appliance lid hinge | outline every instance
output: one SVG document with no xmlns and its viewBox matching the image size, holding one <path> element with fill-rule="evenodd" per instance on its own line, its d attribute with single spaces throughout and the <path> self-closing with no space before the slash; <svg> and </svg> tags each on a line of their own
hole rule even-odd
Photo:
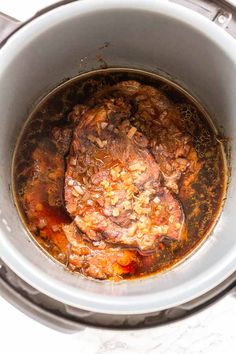
<svg viewBox="0 0 236 354">
<path fill-rule="evenodd" d="M 213 18 L 213 22 L 215 23 L 221 27 L 225 29 L 227 27 L 230 22 L 232 18 L 232 13 L 229 12 L 225 10 L 221 9 L 217 12 L 217 13 L 215 17 Z"/>
</svg>

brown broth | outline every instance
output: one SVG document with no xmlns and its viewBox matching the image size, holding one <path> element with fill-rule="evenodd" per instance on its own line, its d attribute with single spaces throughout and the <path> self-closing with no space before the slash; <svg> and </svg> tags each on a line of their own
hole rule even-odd
<svg viewBox="0 0 236 354">
<path fill-rule="evenodd" d="M 188 234 L 186 238 L 179 242 L 172 242 L 163 244 L 163 250 L 152 256 L 139 256 L 141 260 L 139 267 L 134 272 L 127 270 L 127 274 L 124 278 L 130 279 L 149 275 L 170 268 L 191 253 L 209 234 L 216 222 L 222 206 L 226 190 L 227 178 L 227 170 L 223 144 L 204 109 L 188 94 L 175 84 L 156 75 L 141 71 L 124 69 L 110 69 L 97 71 L 79 76 L 62 84 L 48 95 L 37 105 L 27 121 L 18 142 L 13 163 L 13 175 L 14 195 L 19 212 L 24 224 L 38 244 L 49 254 L 57 260 L 66 265 L 67 261 L 67 252 L 68 242 L 61 228 L 55 229 L 54 225 L 59 225 L 65 223 L 70 223 L 71 220 L 64 207 L 63 194 L 63 185 L 61 196 L 58 197 L 58 202 L 52 206 L 45 202 L 39 211 L 40 215 L 48 218 L 47 226 L 42 230 L 35 228 L 29 218 L 24 206 L 23 198 L 27 181 L 27 171 L 32 163 L 32 152 L 41 145 L 52 157 L 56 156 L 55 148 L 49 140 L 49 136 L 53 127 L 66 125 L 66 118 L 68 114 L 76 104 L 83 103 L 85 99 L 93 94 L 94 87 L 101 88 L 108 84 L 113 84 L 126 80 L 136 80 L 143 84 L 147 84 L 160 89 L 173 102 L 177 105 L 180 112 L 183 129 L 193 137 L 193 143 L 202 166 L 197 178 L 191 184 L 189 189 L 180 188 L 179 197 L 182 203 L 186 218 L 186 223 Z M 43 184 L 37 189 L 44 193 Z M 145 133 L 145 127 L 139 126 L 138 128 Z M 62 164 L 64 164 L 63 156 L 59 156 L 62 160 Z"/>
</svg>

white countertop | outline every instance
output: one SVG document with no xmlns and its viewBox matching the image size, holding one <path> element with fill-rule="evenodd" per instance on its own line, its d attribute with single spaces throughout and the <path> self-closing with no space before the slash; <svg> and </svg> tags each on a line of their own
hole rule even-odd
<svg viewBox="0 0 236 354">
<path fill-rule="evenodd" d="M 20 353 L 29 354 L 40 354 L 47 353 L 66 354 L 70 353 L 89 354 L 175 354 L 234 354 L 236 351 L 236 299 L 232 295 L 228 295 L 216 304 L 197 314 L 185 320 L 165 326 L 150 329 L 134 331 L 112 331 L 88 328 L 75 334 L 66 334 L 55 331 L 44 326 L 29 318 L 10 305 L 0 297 L 0 352 L 4 354 Z"/>
<path fill-rule="evenodd" d="M 0 297 L 0 352 L 4 354 L 20 353 L 29 354 L 48 353 L 65 354 L 69 353 L 94 354 L 156 354 L 154 353 L 180 354 L 184 353 L 191 354 L 198 354 L 202 353 L 207 354 L 230 354 L 236 353 L 236 298 L 230 294 L 213 306 L 195 315 L 180 322 L 165 326 L 145 330 L 131 331 L 113 331 L 88 328 L 75 334 L 66 334 L 54 331 L 40 324 L 23 314 Z M 55 2 L 55 0 L 0 0 L 0 11 L 5 13 L 22 21 L 28 18 L 41 8 Z M 231 1 L 236 3 L 236 0 Z"/>
</svg>

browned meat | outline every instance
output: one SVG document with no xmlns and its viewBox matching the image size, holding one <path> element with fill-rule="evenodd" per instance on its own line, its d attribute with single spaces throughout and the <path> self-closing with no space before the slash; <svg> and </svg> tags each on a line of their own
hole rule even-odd
<svg viewBox="0 0 236 354">
<path fill-rule="evenodd" d="M 150 86 L 143 85 L 135 81 L 125 81 L 113 86 L 109 89 L 115 96 L 122 96 L 135 107 L 133 115 L 136 119 L 133 124 L 140 126 L 144 135 L 149 137 L 149 145 L 146 138 L 140 138 L 137 133 L 135 137 L 140 146 L 146 147 L 150 147 L 153 154 L 158 165 L 166 186 L 176 193 L 179 193 L 179 182 L 182 176 L 192 176 L 191 180 L 194 180 L 199 171 L 201 166 L 198 160 L 197 155 L 193 146 L 191 136 L 183 132 L 181 124 L 180 114 L 175 105 L 160 91 Z"/>
<path fill-rule="evenodd" d="M 65 213 L 62 207 L 63 201 L 63 194 L 62 196 L 64 171 L 63 164 L 63 155 L 59 154 L 52 144 L 47 141 L 38 146 L 32 153 L 32 157 L 33 163 L 31 169 L 26 171 L 28 179 L 22 199 L 23 205 L 29 221 L 28 225 L 31 231 L 37 232 L 47 249 L 59 260 L 67 264 L 73 270 L 78 270 L 83 274 L 98 279 L 108 279 L 119 280 L 122 275 L 128 274 L 132 275 L 135 271 L 140 261 L 139 257 L 134 251 L 124 250 L 117 248 L 110 248 L 103 242 L 92 243 L 84 241 L 75 223 L 67 224 L 70 220 Z"/>
<path fill-rule="evenodd" d="M 108 84 L 120 78 L 120 74 L 114 78 L 105 76 L 95 80 L 89 79 L 73 86 L 72 90 L 67 87 L 61 97 L 61 104 L 57 99 L 40 108 L 40 117 L 43 112 L 51 112 L 52 119 L 39 120 L 36 114 L 36 122 L 25 131 L 22 140 L 22 148 L 16 153 L 21 157 L 16 166 L 16 184 L 20 206 L 28 227 L 37 240 L 47 252 L 72 270 L 93 278 L 118 280 L 142 276 L 166 269 L 182 258 L 195 246 L 197 233 L 199 241 L 208 231 L 213 213 L 219 210 L 216 198 L 220 199 L 223 194 L 221 189 L 213 183 L 214 177 L 220 181 L 222 164 L 222 160 L 211 162 L 211 156 L 219 153 L 213 135 L 207 152 L 200 140 L 209 130 L 207 124 L 200 122 L 200 117 L 190 119 L 186 111 L 193 107 L 171 88 L 164 91 L 174 99 L 169 100 L 163 91 L 134 81 L 124 81 L 117 84 Z M 199 130 L 198 148 L 199 158 L 195 150 L 192 137 Z M 64 114 L 77 98 L 79 102 L 65 118 Z M 202 195 L 208 195 L 209 203 L 202 200 Z M 37 135 L 32 134 L 32 126 L 37 127 Z M 186 224 L 181 202 L 188 218 Z M 205 176 L 211 177 L 208 184 Z M 180 109 L 174 102 L 179 102 Z M 58 113 L 60 106 L 63 111 Z M 58 119 L 55 120 L 54 110 Z"/>
<path fill-rule="evenodd" d="M 79 229 L 91 240 L 104 240 L 109 243 L 137 248 L 142 252 L 149 252 L 154 250 L 163 237 L 168 237 L 172 239 L 180 239 L 184 219 L 184 215 L 180 204 L 167 188 L 160 185 L 159 166 L 147 148 L 148 139 L 132 125 L 127 119 L 131 113 L 129 104 L 120 98 L 111 98 L 103 101 L 103 103 L 89 110 L 81 116 L 79 123 L 74 131 L 70 154 L 68 158 L 65 179 L 65 197 L 66 207 Z"/>
<path fill-rule="evenodd" d="M 123 249 L 108 247 L 103 241 L 92 243 L 82 239 L 82 235 L 78 230 L 77 226 L 73 222 L 69 225 L 65 225 L 63 228 L 65 234 L 70 245 L 69 265 L 72 270 L 79 270 L 82 274 L 98 279 L 108 279 L 119 280 L 121 275 L 127 274 L 131 275 L 134 273 L 139 262 L 139 259 L 135 252 Z"/>
<path fill-rule="evenodd" d="M 62 154 L 66 154 L 68 152 L 70 145 L 72 137 L 72 133 L 73 133 L 72 127 L 64 127 L 60 128 L 58 127 L 54 127 L 52 130 L 52 140 L 56 146 L 58 151 Z"/>
</svg>

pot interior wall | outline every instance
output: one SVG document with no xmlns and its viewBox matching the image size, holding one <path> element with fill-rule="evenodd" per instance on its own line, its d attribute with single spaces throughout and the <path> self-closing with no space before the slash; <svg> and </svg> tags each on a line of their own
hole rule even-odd
<svg viewBox="0 0 236 354">
<path fill-rule="evenodd" d="M 203 33 L 207 22 L 203 19 L 201 30 L 194 28 L 184 10 L 177 7 L 174 13 L 166 13 L 160 5 L 158 11 L 150 12 L 149 0 L 142 6 L 143 10 L 139 7 L 140 2 L 131 1 L 129 9 L 125 4 L 123 9 L 117 9 L 115 0 L 113 8 L 102 10 L 100 5 L 92 1 L 93 5 L 86 7 L 81 4 L 71 4 L 33 21 L 14 35 L 2 49 L 0 55 L 1 64 L 0 73 L 0 98 L 1 128 L 0 132 L 1 190 L 0 194 L 2 242 L 5 250 L 11 244 L 11 249 L 4 256 L 12 259 L 12 265 L 22 275 L 26 267 L 32 268 L 32 277 L 28 276 L 27 281 L 35 282 L 33 275 L 37 268 L 41 273 L 36 287 L 44 287 L 41 275 L 48 275 L 48 292 L 51 288 L 49 280 L 53 278 L 58 287 L 63 283 L 67 285 L 67 291 L 74 294 L 76 302 L 76 292 L 85 296 L 89 292 L 94 296 L 107 296 L 105 300 L 108 304 L 112 296 L 120 297 L 121 306 L 125 298 L 144 294 L 151 295 L 157 292 L 159 297 L 167 293 L 174 285 L 177 297 L 182 286 L 195 276 L 198 282 L 202 281 L 201 275 L 213 269 L 214 263 L 221 259 L 223 253 L 230 253 L 229 258 L 235 256 L 235 220 L 233 212 L 236 201 L 236 183 L 230 183 L 228 195 L 223 214 L 213 233 L 208 240 L 195 255 L 171 271 L 155 277 L 120 284 L 102 283 L 82 278 L 65 271 L 40 251 L 29 238 L 20 222 L 9 191 L 12 152 L 23 123 L 37 100 L 64 79 L 100 67 L 102 58 L 109 67 L 124 67 L 139 68 L 168 75 L 199 99 L 210 113 L 216 125 L 223 126 L 225 135 L 230 138 L 232 150 L 232 172 L 231 181 L 235 179 L 236 102 L 235 98 L 236 86 L 235 63 L 215 42 L 213 34 Z M 224 39 L 224 35 L 217 27 L 216 35 Z M 136 303 L 131 303 L 130 310 L 135 309 Z M 21 265 L 17 264 L 16 258 L 23 260 Z M 85 306 L 82 299 L 78 306 Z M 179 20 L 181 11 L 183 20 Z M 114 307 L 114 311 L 118 311 L 118 307 Z M 201 19 L 197 18 L 201 26 Z"/>
</svg>

